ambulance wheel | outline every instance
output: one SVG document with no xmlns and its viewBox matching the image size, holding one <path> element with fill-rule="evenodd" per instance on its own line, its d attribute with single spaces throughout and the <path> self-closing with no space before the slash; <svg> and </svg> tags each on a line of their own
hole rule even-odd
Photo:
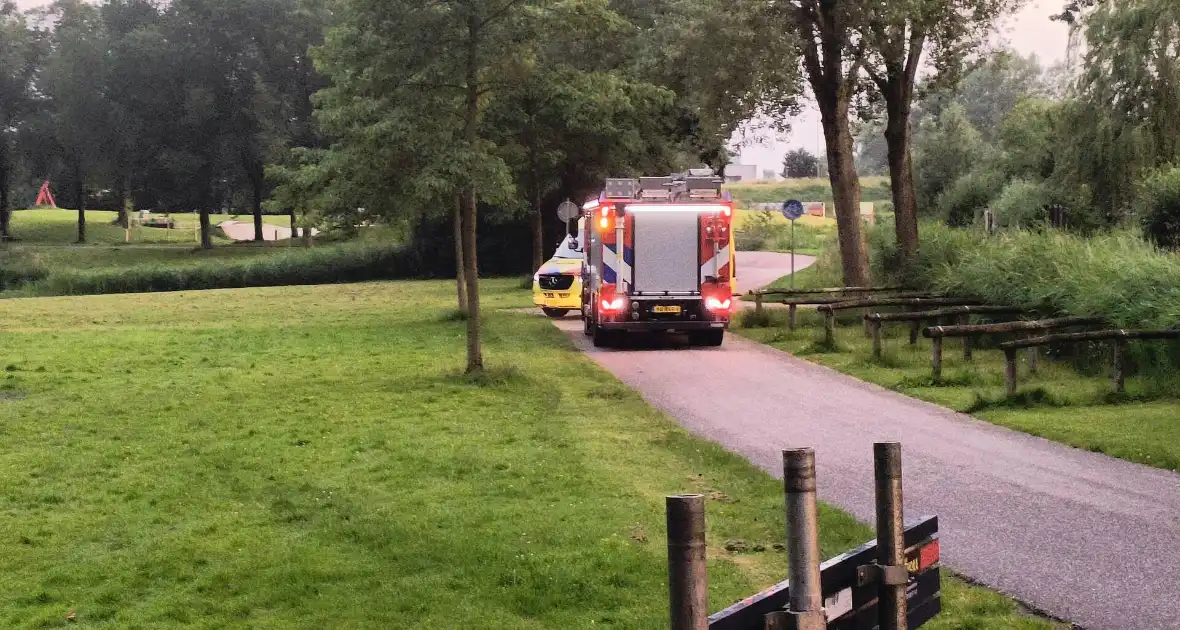
<svg viewBox="0 0 1180 630">
<path fill-rule="evenodd" d="M 549 308 L 545 307 L 541 309 L 545 315 L 551 318 L 555 319 L 559 319 L 565 317 L 568 313 L 570 309 L 565 309 Z"/>
<path fill-rule="evenodd" d="M 599 326 L 594 326 L 592 334 L 593 345 L 598 348 L 608 348 L 615 344 L 616 336 L 613 331 L 605 329 Z"/>
<path fill-rule="evenodd" d="M 723 345 L 725 331 L 722 329 L 711 329 L 702 331 L 693 331 L 690 335 L 690 343 L 695 346 L 716 347 Z"/>
</svg>

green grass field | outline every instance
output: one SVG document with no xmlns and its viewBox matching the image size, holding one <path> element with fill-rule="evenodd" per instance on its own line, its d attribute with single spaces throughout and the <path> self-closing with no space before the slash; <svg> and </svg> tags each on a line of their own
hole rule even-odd
<svg viewBox="0 0 1180 630">
<path fill-rule="evenodd" d="M 785 557 L 771 546 L 783 536 L 781 485 L 748 462 L 692 437 L 585 358 L 544 318 L 498 311 L 530 302 L 514 280 L 485 281 L 487 378 L 472 381 L 459 375 L 465 326 L 452 315 L 453 285 L 447 282 L 391 283 L 86 297 L 0 300 L 4 367 L 0 381 L 0 626 L 7 628 L 426 628 L 662 628 L 667 624 L 662 496 L 691 490 L 709 495 L 711 609 L 717 609 L 785 576 Z M 946 613 L 927 628 L 1049 628 L 997 594 L 947 579 L 944 583 Z M 868 528 L 826 507 L 820 516 L 825 557 L 872 538 Z M 731 553 L 722 548 L 729 539 L 764 545 L 767 551 Z"/>
<path fill-rule="evenodd" d="M 826 178 L 810 179 L 786 180 L 775 182 L 736 183 L 726 185 L 726 189 L 732 193 L 736 201 L 743 205 L 755 203 L 780 203 L 793 197 L 806 202 L 832 202 L 832 193 L 830 183 Z M 889 177 L 867 177 L 861 179 L 862 202 L 878 202 L 892 200 Z"/>
<path fill-rule="evenodd" d="M 1037 375 L 1030 375 L 1022 362 L 1017 400 L 1005 400 L 1004 359 L 1001 350 L 974 349 L 972 361 L 966 362 L 957 339 L 947 342 L 943 356 L 943 385 L 932 384 L 930 340 L 920 339 L 916 346 L 909 345 L 908 326 L 886 325 L 882 360 L 872 359 L 871 340 L 865 337 L 860 321 L 848 318 L 837 332 L 837 352 L 822 347 L 823 325 L 820 314 L 812 310 L 799 310 L 800 328 L 790 332 L 786 327 L 786 310 L 770 312 L 772 327 L 740 329 L 741 334 L 869 382 L 1002 425 L 1070 445 L 1153 466 L 1180 471 L 1180 403 L 1174 381 L 1164 384 L 1151 377 L 1129 378 L 1126 395 L 1116 395 L 1108 376 L 1109 366 L 1099 366 L 1092 375 L 1081 374 L 1068 364 L 1039 359 Z M 800 288 L 821 284 L 821 275 L 810 269 L 798 279 Z"/>
</svg>

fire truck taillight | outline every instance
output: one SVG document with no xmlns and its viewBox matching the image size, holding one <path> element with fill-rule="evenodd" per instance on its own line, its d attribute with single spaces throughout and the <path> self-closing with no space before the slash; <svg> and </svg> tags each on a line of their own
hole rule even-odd
<svg viewBox="0 0 1180 630">
<path fill-rule="evenodd" d="M 732 305 L 731 299 L 727 298 L 707 297 L 705 304 L 706 308 L 711 311 L 717 311 L 728 312 Z"/>
<path fill-rule="evenodd" d="M 615 296 L 613 297 L 606 297 L 601 302 L 601 306 L 604 311 L 609 311 L 611 312 L 623 310 L 626 305 L 626 301 L 621 297 Z"/>
</svg>

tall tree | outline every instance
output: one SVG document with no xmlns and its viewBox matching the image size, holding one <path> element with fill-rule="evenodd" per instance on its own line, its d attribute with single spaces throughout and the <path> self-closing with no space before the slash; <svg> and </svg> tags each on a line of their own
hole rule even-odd
<svg viewBox="0 0 1180 630">
<path fill-rule="evenodd" d="M 80 0 L 59 0 L 51 8 L 56 18 L 52 36 L 52 51 L 46 67 L 47 92 L 51 101 L 57 135 L 74 188 L 73 197 L 77 210 L 77 243 L 86 242 L 86 207 L 89 180 L 94 176 L 109 115 L 109 107 L 106 99 L 107 43 L 105 26 L 96 7 Z"/>
<path fill-rule="evenodd" d="M 1021 0 L 892 0 L 888 2 L 865 3 L 860 10 L 860 30 L 867 60 L 863 67 L 883 99 L 887 115 L 885 134 L 887 142 L 897 238 L 900 250 L 908 260 L 916 256 L 919 244 L 916 201 L 911 154 L 911 111 L 914 99 L 917 74 L 924 54 L 928 51 L 936 68 L 947 75 L 955 75 L 969 51 L 990 32 L 995 18 L 1018 7 Z"/>
<path fill-rule="evenodd" d="M 819 176 L 819 162 L 817 157 L 804 148 L 800 148 L 789 152 L 785 155 L 784 160 L 782 176 L 785 178 L 815 178 Z"/>
<path fill-rule="evenodd" d="M 9 196 L 13 165 L 12 152 L 12 136 L 17 127 L 34 106 L 35 100 L 33 84 L 39 64 L 39 35 L 30 29 L 24 17 L 17 10 L 15 4 L 6 0 L 0 4 L 0 240 L 10 239 L 11 202 Z"/>
<path fill-rule="evenodd" d="M 794 0 L 789 2 L 762 5 L 762 22 L 771 28 L 767 35 L 788 39 L 802 61 L 802 69 L 819 109 L 825 137 L 828 176 L 833 190 L 844 283 L 849 286 L 866 286 L 870 283 L 869 258 L 860 211 L 861 192 L 855 162 L 855 151 L 850 115 L 855 100 L 860 92 L 866 44 L 857 31 L 860 3 L 849 0 Z"/>
</svg>

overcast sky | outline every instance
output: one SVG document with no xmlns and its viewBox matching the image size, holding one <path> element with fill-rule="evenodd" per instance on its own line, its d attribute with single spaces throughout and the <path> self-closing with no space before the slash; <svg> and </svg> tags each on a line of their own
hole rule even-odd
<svg viewBox="0 0 1180 630">
<path fill-rule="evenodd" d="M 1051 21 L 1050 16 L 1061 11 L 1065 3 L 1061 0 L 1032 0 L 1020 13 L 1004 21 L 1000 27 L 1002 42 L 1024 55 L 1036 54 L 1043 66 L 1047 67 L 1060 62 L 1064 59 L 1068 40 L 1068 28 L 1064 23 Z M 763 130 L 757 134 L 761 139 L 759 144 L 743 147 L 736 161 L 742 164 L 753 164 L 759 167 L 758 173 L 768 169 L 781 170 L 782 158 L 786 152 L 794 148 L 803 147 L 820 156 L 824 152 L 818 112 L 810 108 L 792 122 L 792 133 L 786 138 L 777 137 L 771 132 Z"/>
<path fill-rule="evenodd" d="M 1064 59 L 1068 38 L 1067 28 L 1063 23 L 1050 21 L 1049 16 L 1062 10 L 1063 0 L 1031 0 L 1024 10 L 1015 16 L 1005 21 L 1001 28 L 1002 40 L 1022 54 L 1037 54 L 1043 65 L 1047 67 Z M 761 139 L 759 143 L 742 149 L 737 161 L 743 164 L 753 164 L 759 166 L 759 173 L 764 169 L 780 169 L 783 155 L 789 150 L 801 146 L 817 154 L 822 153 L 822 138 L 818 122 L 818 113 L 810 108 L 794 121 L 792 133 L 784 138 L 767 131 L 760 131 L 755 135 Z M 18 7 L 27 8 L 47 4 L 47 0 L 16 0 Z"/>
</svg>

